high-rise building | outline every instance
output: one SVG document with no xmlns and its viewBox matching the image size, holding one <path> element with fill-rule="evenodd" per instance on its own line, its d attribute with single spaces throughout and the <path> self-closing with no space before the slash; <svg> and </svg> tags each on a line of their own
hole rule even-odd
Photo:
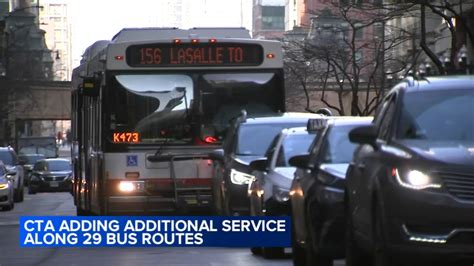
<svg viewBox="0 0 474 266">
<path fill-rule="evenodd" d="M 281 39 L 285 30 L 285 0 L 254 0 L 253 9 L 253 38 L 276 39 Z"/>
<path fill-rule="evenodd" d="M 54 80 L 66 81 L 70 79 L 72 72 L 72 52 L 71 29 L 71 25 L 68 10 L 68 5 L 66 0 L 41 0 L 39 11 L 39 16 L 40 28 L 46 31 L 45 37 L 48 48 L 52 50 L 52 57 L 54 60 L 53 70 Z"/>
</svg>

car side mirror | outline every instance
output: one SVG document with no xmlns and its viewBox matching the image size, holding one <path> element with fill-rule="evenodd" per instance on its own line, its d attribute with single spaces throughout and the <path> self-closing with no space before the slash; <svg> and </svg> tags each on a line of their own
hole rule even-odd
<svg viewBox="0 0 474 266">
<path fill-rule="evenodd" d="M 349 133 L 349 138 L 351 142 L 361 144 L 369 144 L 374 145 L 376 142 L 377 137 L 377 133 L 376 129 L 374 125 L 366 125 L 368 126 L 363 126 L 352 129 Z"/>
<path fill-rule="evenodd" d="M 309 169 L 308 162 L 309 164 L 309 154 L 301 154 L 303 155 L 298 155 L 294 156 L 289 159 L 289 164 L 294 167 L 305 169 Z"/>
<path fill-rule="evenodd" d="M 222 149 L 216 149 L 209 153 L 209 156 L 211 160 L 224 161 L 224 150 Z"/>
<path fill-rule="evenodd" d="M 259 158 L 261 159 L 257 159 L 251 162 L 249 166 L 253 170 L 261 171 L 262 172 L 267 170 L 267 159 L 265 158 Z"/>
</svg>

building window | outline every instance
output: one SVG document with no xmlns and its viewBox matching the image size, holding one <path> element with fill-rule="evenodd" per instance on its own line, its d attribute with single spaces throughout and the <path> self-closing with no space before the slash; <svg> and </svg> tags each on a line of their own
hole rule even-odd
<svg viewBox="0 0 474 266">
<path fill-rule="evenodd" d="M 284 23 L 285 13 L 284 6 L 262 6 L 262 29 L 267 30 L 284 30 Z"/>
<path fill-rule="evenodd" d="M 354 25 L 354 29 L 355 39 L 362 39 L 363 37 L 363 28 L 361 23 L 357 23 Z"/>
</svg>

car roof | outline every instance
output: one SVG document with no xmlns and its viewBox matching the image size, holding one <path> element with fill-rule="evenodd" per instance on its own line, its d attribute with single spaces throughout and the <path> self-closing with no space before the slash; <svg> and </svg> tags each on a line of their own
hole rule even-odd
<svg viewBox="0 0 474 266">
<path fill-rule="evenodd" d="M 324 117 L 324 115 L 311 113 L 293 112 L 289 112 L 287 113 L 283 113 L 280 115 L 275 116 L 255 117 L 249 117 L 244 121 L 242 121 L 242 124 L 276 124 L 289 122 L 293 122 L 297 123 L 300 122 L 304 123 L 308 121 L 307 120 L 311 118 L 315 118 Z"/>
<path fill-rule="evenodd" d="M 474 75 L 460 75 L 456 76 L 442 76 L 428 77 L 421 79 L 415 79 L 411 77 L 405 79 L 400 83 L 405 83 L 408 85 L 402 88 L 408 92 L 413 91 L 430 91 L 441 90 L 464 89 L 469 89 L 474 90 Z"/>
</svg>

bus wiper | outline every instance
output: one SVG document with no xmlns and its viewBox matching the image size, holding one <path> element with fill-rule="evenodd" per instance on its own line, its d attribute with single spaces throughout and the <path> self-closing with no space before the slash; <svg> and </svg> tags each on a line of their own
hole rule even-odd
<svg viewBox="0 0 474 266">
<path fill-rule="evenodd" d="M 184 94 L 185 111 L 186 115 L 186 119 L 190 118 L 189 117 L 189 108 L 187 102 L 187 92 L 186 87 L 175 87 L 175 90 L 178 92 L 180 92 Z"/>
</svg>

